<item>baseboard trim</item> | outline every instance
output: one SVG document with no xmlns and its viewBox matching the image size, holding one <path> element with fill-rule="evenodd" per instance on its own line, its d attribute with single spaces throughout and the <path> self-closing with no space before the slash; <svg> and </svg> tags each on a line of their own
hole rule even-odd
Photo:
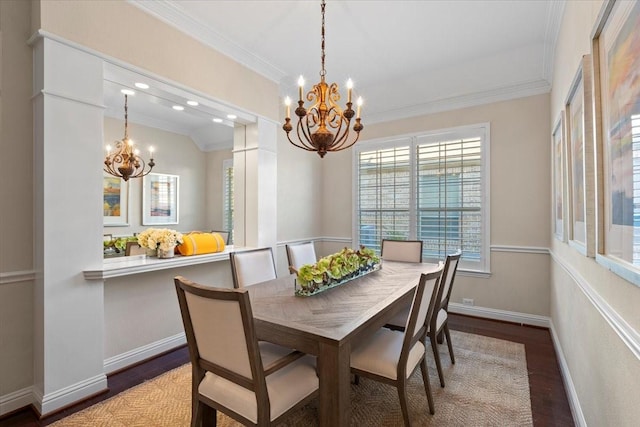
<svg viewBox="0 0 640 427">
<path fill-rule="evenodd" d="M 549 317 L 509 311 L 477 306 L 469 306 L 458 303 L 451 302 L 449 305 L 449 311 L 453 313 L 484 318 L 509 322 L 518 324 L 549 328 L 551 323 Z"/>
<path fill-rule="evenodd" d="M 105 374 L 100 374 L 95 376 L 60 389 L 43 396 L 36 388 L 33 389 L 34 405 L 36 411 L 43 417 L 48 415 L 77 402 L 105 391 L 108 389 L 107 382 L 107 378 Z"/>
<path fill-rule="evenodd" d="M 560 341 L 555 329 L 553 322 L 552 320 L 550 323 L 550 331 L 552 340 L 556 353 L 560 368 L 563 381 L 567 395 L 574 422 L 577 427 L 586 427 L 587 425 L 573 381 L 570 373 L 568 364 L 564 355 Z"/>
<path fill-rule="evenodd" d="M 185 333 L 180 333 L 137 348 L 115 356 L 108 358 L 104 360 L 104 372 L 108 374 L 121 370 L 127 367 L 186 344 L 186 338 Z"/>
<path fill-rule="evenodd" d="M 17 410 L 28 406 L 32 404 L 33 400 L 33 388 L 30 386 L 25 388 L 18 390 L 2 396 L 0 396 L 0 416 L 10 413 Z"/>
</svg>

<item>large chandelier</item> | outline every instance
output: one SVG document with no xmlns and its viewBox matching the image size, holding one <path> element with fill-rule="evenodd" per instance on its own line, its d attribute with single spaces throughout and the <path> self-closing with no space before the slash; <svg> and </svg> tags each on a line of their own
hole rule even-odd
<svg viewBox="0 0 640 427">
<path fill-rule="evenodd" d="M 104 171 L 116 177 L 121 177 L 125 182 L 132 178 L 142 177 L 150 173 L 155 164 L 153 158 L 153 147 L 149 147 L 150 159 L 147 164 L 139 155 L 139 150 L 134 148 L 133 141 L 128 138 L 128 118 L 127 93 L 125 93 L 125 101 L 124 112 L 125 123 L 124 138 L 120 141 L 115 141 L 115 149 L 113 153 L 109 145 L 106 146 L 107 154 L 104 163 Z M 145 170 L 148 165 L 148 169 Z"/>
<path fill-rule="evenodd" d="M 357 99 L 357 115 L 352 108 L 352 94 L 353 84 L 350 78 L 347 84 L 347 98 L 346 109 L 342 110 L 337 103 L 340 99 L 337 83 L 329 85 L 325 82 L 325 0 L 321 0 L 322 23 L 321 36 L 321 61 L 320 82 L 312 87 L 311 91 L 307 93 L 306 100 L 313 102 L 307 110 L 304 106 L 303 94 L 304 90 L 304 80 L 301 75 L 298 81 L 299 87 L 299 94 L 298 107 L 294 110 L 297 117 L 296 134 L 292 139 L 291 132 L 293 128 L 291 123 L 290 112 L 291 98 L 285 98 L 286 116 L 283 128 L 289 140 L 295 146 L 310 151 L 316 151 L 322 159 L 326 153 L 332 151 L 339 151 L 350 147 L 356 143 L 363 128 L 360 115 L 362 102 L 362 98 Z M 354 134 L 349 138 L 351 119 L 356 116 L 353 128 Z"/>
</svg>

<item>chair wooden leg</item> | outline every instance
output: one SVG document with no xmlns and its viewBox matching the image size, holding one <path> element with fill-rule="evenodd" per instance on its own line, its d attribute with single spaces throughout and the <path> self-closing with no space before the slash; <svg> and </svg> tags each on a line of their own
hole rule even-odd
<svg viewBox="0 0 640 427">
<path fill-rule="evenodd" d="M 437 346 L 437 338 L 436 334 L 430 334 L 430 336 L 431 346 L 433 351 L 440 382 L 441 387 L 445 388 L 445 385 L 443 373 L 441 363 Z"/>
<path fill-rule="evenodd" d="M 443 342 L 443 331 L 442 331 L 438 334 L 437 339 L 438 344 L 442 344 Z"/>
<path fill-rule="evenodd" d="M 410 427 L 410 421 L 409 417 L 407 401 L 406 396 L 406 379 L 398 379 L 397 386 L 400 404 L 403 416 L 404 423 L 405 427 Z"/>
<path fill-rule="evenodd" d="M 452 364 L 455 364 L 455 359 L 453 351 L 452 343 L 449 328 L 448 330 L 448 326 L 445 322 L 444 329 L 444 331 L 446 338 L 447 343 L 450 356 L 450 357 Z"/>
<path fill-rule="evenodd" d="M 200 427 L 202 424 L 202 410 L 203 404 L 197 398 L 192 398 L 192 406 L 191 427 Z"/>
<path fill-rule="evenodd" d="M 425 391 L 427 396 L 430 413 L 432 416 L 435 412 L 433 398 L 431 390 L 428 372 L 426 361 L 426 353 L 420 365 L 423 381 L 425 387 Z"/>
<path fill-rule="evenodd" d="M 206 405 L 202 404 L 202 427 L 216 427 L 217 423 L 217 410 Z"/>
</svg>

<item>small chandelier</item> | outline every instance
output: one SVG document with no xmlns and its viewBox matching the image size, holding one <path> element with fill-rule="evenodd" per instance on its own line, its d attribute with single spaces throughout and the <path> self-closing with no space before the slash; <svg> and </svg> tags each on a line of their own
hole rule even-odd
<svg viewBox="0 0 640 427">
<path fill-rule="evenodd" d="M 150 159 L 147 164 L 139 155 L 139 150 L 133 147 L 133 141 L 128 138 L 128 120 L 127 93 L 125 93 L 125 104 L 124 108 L 125 114 L 125 125 L 124 138 L 120 141 L 115 141 L 115 150 L 112 154 L 110 145 L 106 145 L 107 154 L 104 163 L 104 171 L 116 177 L 121 177 L 125 182 L 132 178 L 137 178 L 142 177 L 150 173 L 155 164 L 153 158 L 153 147 L 149 147 Z M 144 171 L 147 165 L 149 170 Z"/>
<path fill-rule="evenodd" d="M 308 110 L 304 108 L 303 92 L 304 80 L 301 75 L 298 81 L 299 87 L 299 100 L 295 113 L 298 118 L 295 134 L 293 140 L 290 133 L 293 128 L 291 123 L 290 112 L 291 98 L 285 98 L 286 116 L 283 128 L 289 140 L 294 146 L 310 151 L 316 151 L 322 159 L 326 153 L 332 151 L 340 151 L 350 147 L 356 143 L 363 128 L 360 115 L 362 102 L 362 98 L 357 99 L 357 115 L 352 108 L 352 92 L 353 84 L 350 78 L 347 84 L 347 99 L 346 108 L 344 112 L 337 103 L 340 99 L 337 83 L 329 85 L 325 82 L 325 0 L 322 0 L 321 5 L 322 22 L 321 39 L 321 61 L 320 82 L 312 87 L 311 91 L 307 93 L 306 98 L 313 103 Z M 356 116 L 353 129 L 356 135 L 349 138 L 351 119 Z"/>
</svg>

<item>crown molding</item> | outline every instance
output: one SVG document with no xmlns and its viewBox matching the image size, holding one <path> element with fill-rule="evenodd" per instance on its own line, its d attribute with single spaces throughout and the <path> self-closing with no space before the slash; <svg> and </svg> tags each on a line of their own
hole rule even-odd
<svg viewBox="0 0 640 427">
<path fill-rule="evenodd" d="M 279 84 L 286 75 L 286 73 L 262 58 L 248 51 L 209 27 L 204 23 L 186 14 L 181 8 L 178 1 L 168 0 L 145 1 L 141 0 L 128 0 L 126 1 L 147 13 L 183 32 L 250 69 Z"/>
<path fill-rule="evenodd" d="M 543 79 L 525 82 L 519 84 L 448 98 L 431 101 L 421 104 L 383 112 L 372 113 L 367 115 L 367 124 L 386 122 L 435 113 L 460 109 L 470 107 L 542 94 L 550 92 L 551 86 L 549 82 Z"/>
<path fill-rule="evenodd" d="M 552 83 L 553 73 L 553 68 L 555 56 L 555 51 L 559 34 L 566 3 L 565 1 L 556 1 L 552 2 L 549 2 L 549 6 L 544 40 L 545 40 L 543 56 L 542 77 L 550 83 Z"/>
</svg>

